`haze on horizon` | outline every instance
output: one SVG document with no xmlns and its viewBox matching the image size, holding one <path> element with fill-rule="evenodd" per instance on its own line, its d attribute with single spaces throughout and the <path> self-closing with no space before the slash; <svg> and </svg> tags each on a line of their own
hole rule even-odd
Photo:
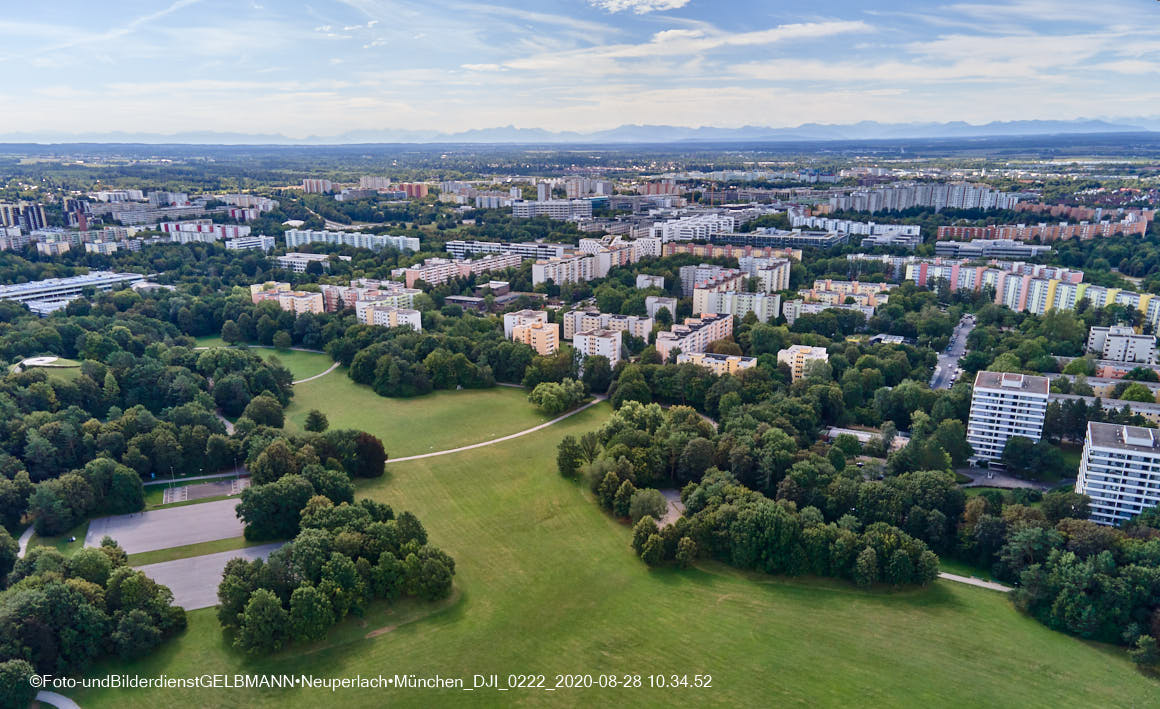
<svg viewBox="0 0 1160 709">
<path fill-rule="evenodd" d="M 101 3 L 67 0 L 55 3 L 23 4 L 0 20 L 0 66 L 5 76 L 0 134 L 57 136 L 106 132 L 171 133 L 203 131 L 279 134 L 294 138 L 387 128 L 452 132 L 497 126 L 590 132 L 628 124 L 735 127 L 878 121 L 883 123 L 1142 117 L 1160 114 L 1160 40 L 1154 32 L 1160 6 L 1150 0 L 1110 0 L 1097 5 L 1073 0 L 1029 0 L 932 3 L 904 0 L 876 3 L 874 10 L 852 0 L 816 4 L 731 0 L 514 0 L 497 4 L 462 0 L 180 0 Z"/>
</svg>

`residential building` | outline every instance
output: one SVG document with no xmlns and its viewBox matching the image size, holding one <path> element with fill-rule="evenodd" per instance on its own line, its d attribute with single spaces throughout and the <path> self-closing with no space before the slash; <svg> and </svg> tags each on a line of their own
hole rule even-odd
<svg viewBox="0 0 1160 709">
<path fill-rule="evenodd" d="M 213 241 L 248 236 L 251 231 L 250 226 L 226 224 L 216 224 L 208 219 L 197 219 L 189 221 L 160 223 L 157 228 L 164 233 L 169 234 L 171 239 L 183 243 L 190 241 Z"/>
<path fill-rule="evenodd" d="M 636 278 L 636 289 L 657 288 L 664 290 L 665 284 L 665 280 L 663 276 L 642 274 L 638 274 Z"/>
<path fill-rule="evenodd" d="M 389 189 L 391 186 L 390 178 L 385 176 L 375 176 L 367 175 L 360 177 L 359 186 L 360 189 L 383 190 Z"/>
<path fill-rule="evenodd" d="M 47 220 L 43 205 L 25 202 L 17 203 L 0 203 L 0 226 L 7 227 L 18 227 L 26 233 L 47 227 Z"/>
<path fill-rule="evenodd" d="M 683 242 L 668 242 L 663 245 L 663 256 L 669 256 L 688 253 L 704 258 L 741 258 L 745 257 L 768 258 L 781 258 L 801 261 L 802 253 L 800 249 L 758 245 L 738 245 L 719 243 L 711 243 L 707 244 Z"/>
<path fill-rule="evenodd" d="M 610 366 L 615 367 L 621 359 L 622 341 L 622 331 L 611 329 L 591 329 L 575 333 L 573 345 L 578 354 L 584 357 L 591 356 L 602 356 L 608 359 Z"/>
<path fill-rule="evenodd" d="M 292 312 L 297 315 L 305 313 L 324 313 L 323 299 L 321 293 L 300 291 L 279 292 L 275 298 L 283 311 Z"/>
<path fill-rule="evenodd" d="M 330 254 L 317 254 L 292 252 L 279 256 L 275 259 L 279 267 L 297 273 L 306 273 L 308 266 L 312 263 L 318 263 L 323 270 L 329 270 L 330 266 Z"/>
<path fill-rule="evenodd" d="M 828 353 L 825 347 L 814 347 L 798 344 L 779 351 L 777 357 L 778 362 L 786 364 L 790 369 L 793 382 L 805 376 L 809 364 L 816 361 L 828 362 Z"/>
<path fill-rule="evenodd" d="M 805 302 L 822 303 L 833 305 L 851 304 L 876 307 L 888 303 L 889 293 L 898 285 L 887 283 L 864 283 L 857 281 L 842 281 L 827 279 L 819 279 L 814 282 L 812 289 L 798 291 Z"/>
<path fill-rule="evenodd" d="M 708 240 L 715 235 L 734 232 L 736 221 L 734 215 L 711 213 L 690 216 L 668 221 L 654 223 L 649 234 L 654 238 L 660 238 L 663 242 L 674 241 Z"/>
<path fill-rule="evenodd" d="M 745 273 L 740 270 L 707 264 L 681 266 L 679 272 L 682 294 L 691 297 L 696 289 L 711 290 L 740 290 L 744 287 Z"/>
<path fill-rule="evenodd" d="M 667 310 L 671 320 L 675 320 L 677 308 L 677 299 L 672 297 L 658 296 L 646 296 L 646 311 L 649 317 L 655 320 L 658 312 L 662 308 Z"/>
<path fill-rule="evenodd" d="M 540 355 L 550 355 L 556 353 L 559 348 L 559 325 L 555 323 L 549 323 L 542 320 L 515 325 L 512 329 L 510 338 L 514 341 L 521 342 L 530 346 Z"/>
<path fill-rule="evenodd" d="M 945 208 L 970 209 L 1013 209 L 1020 199 L 1018 195 L 994 190 L 987 185 L 957 182 L 953 183 L 899 183 L 867 190 L 856 190 L 847 195 L 835 195 L 828 200 L 831 211 L 857 211 L 874 213 L 880 211 L 894 211 L 917 207 L 933 207 L 937 212 Z"/>
<path fill-rule="evenodd" d="M 648 341 L 654 322 L 651 317 L 643 317 L 624 315 L 601 313 L 595 310 L 576 310 L 565 313 L 563 317 L 563 336 L 565 340 L 572 340 L 576 333 L 589 330 L 606 329 L 621 331 L 626 331 L 633 336 Z"/>
<path fill-rule="evenodd" d="M 749 256 L 741 256 L 739 260 L 739 269 L 745 273 L 749 278 L 755 278 L 759 281 L 762 292 L 769 293 L 790 289 L 790 279 L 792 264 L 790 260 L 783 258 L 773 258 Z"/>
<path fill-rule="evenodd" d="M 657 333 L 656 347 L 662 359 L 666 361 L 675 350 L 686 353 L 696 353 L 705 352 L 710 343 L 731 337 L 733 330 L 733 317 L 727 315 L 707 314 L 700 317 L 686 318 L 683 324 L 674 324 L 669 331 Z"/>
<path fill-rule="evenodd" d="M 256 250 L 269 251 L 275 248 L 276 244 L 276 238 L 272 236 L 248 236 L 225 240 L 225 248 L 228 250 Z"/>
<path fill-rule="evenodd" d="M 324 179 L 317 179 L 307 178 L 302 180 L 302 189 L 305 194 L 322 194 L 334 192 L 334 185 L 330 180 Z"/>
<path fill-rule="evenodd" d="M 864 237 L 860 243 L 861 247 L 901 247 L 913 251 L 923 242 L 922 237 L 917 235 L 901 234 L 890 233 L 888 234 L 874 235 Z"/>
<path fill-rule="evenodd" d="M 91 253 L 103 255 L 110 255 L 117 252 L 118 248 L 118 242 L 114 241 L 108 241 L 106 242 L 85 242 L 84 246 L 86 253 Z"/>
<path fill-rule="evenodd" d="M 452 240 L 445 243 L 445 250 L 456 258 L 463 258 L 473 254 L 515 254 L 524 259 L 546 259 L 562 257 L 573 248 L 565 244 L 534 242 L 512 243 L 500 242 Z"/>
<path fill-rule="evenodd" d="M 1040 245 L 1028 244 L 1008 239 L 978 239 L 970 241 L 938 241 L 935 245 L 935 252 L 937 256 L 971 259 L 984 258 L 1011 258 L 1022 259 L 1033 258 L 1052 252 L 1052 247 L 1048 245 Z"/>
<path fill-rule="evenodd" d="M 1074 491 L 1090 497 L 1090 519 L 1098 524 L 1117 525 L 1148 509 L 1160 505 L 1160 432 L 1155 429 L 1096 422 L 1088 422 L 1087 433 Z"/>
<path fill-rule="evenodd" d="M 511 340 L 514 328 L 520 326 L 538 322 L 543 323 L 549 323 L 547 311 L 537 311 L 526 309 L 524 310 L 510 312 L 503 315 L 504 329 L 504 337 Z"/>
<path fill-rule="evenodd" d="M 364 308 L 358 311 L 358 320 L 365 324 L 386 327 L 408 326 L 417 332 L 422 331 L 421 313 L 416 310 L 375 303 L 370 307 Z"/>
<path fill-rule="evenodd" d="M 392 248 L 396 250 L 417 252 L 420 248 L 420 240 L 416 237 L 365 234 L 358 232 L 289 229 L 284 234 L 286 248 L 294 248 L 313 243 L 322 243 L 375 250 L 386 248 Z"/>
<path fill-rule="evenodd" d="M 401 309 L 408 310 L 413 309 L 415 295 L 423 292 L 416 289 L 401 289 L 397 291 L 387 291 L 359 288 L 354 290 L 353 294 L 356 299 L 349 306 L 347 298 L 343 298 L 339 307 L 332 306 L 333 294 L 327 294 L 324 290 L 324 306 L 329 313 L 347 306 L 354 308 L 358 320 L 372 324 L 373 317 L 365 312 L 373 308 L 390 309 Z"/>
<path fill-rule="evenodd" d="M 543 216 L 557 220 L 565 220 L 587 218 L 592 218 L 592 201 L 585 199 L 559 200 L 546 199 L 534 201 L 516 200 L 512 202 L 513 216 L 519 218 L 533 218 Z"/>
<path fill-rule="evenodd" d="M 1048 243 L 1058 240 L 1099 238 L 1120 235 L 1134 235 L 1143 236 L 1147 231 L 1149 220 L 1131 214 L 1116 222 L 1106 220 L 1093 223 L 1085 221 L 1078 224 L 1070 224 L 1066 222 L 1055 223 L 993 225 L 979 227 L 957 226 L 939 226 L 937 234 L 937 239 L 1008 239 L 1020 241 L 1036 240 Z"/>
<path fill-rule="evenodd" d="M 677 364 L 689 363 L 709 369 L 718 375 L 737 374 L 741 371 L 755 367 L 757 363 L 757 358 L 749 357 L 711 353 L 682 353 L 677 356 Z"/>
<path fill-rule="evenodd" d="M 493 254 L 474 260 L 451 260 L 439 258 L 429 258 L 416 265 L 392 271 L 392 276 L 405 278 L 406 287 L 413 287 L 419 280 L 431 285 L 437 285 L 445 283 L 454 278 L 465 278 L 469 276 L 519 267 L 523 259 L 518 254 L 507 254 Z"/>
<path fill-rule="evenodd" d="M 565 283 L 584 282 L 591 280 L 596 277 L 596 258 L 593 254 L 576 253 L 567 256 L 538 261 L 532 265 L 532 281 L 534 285 L 551 281 L 558 285 Z"/>
<path fill-rule="evenodd" d="M 901 237 L 921 243 L 920 226 L 916 225 L 888 224 L 878 224 L 874 222 L 862 222 L 850 220 L 834 219 L 823 216 L 807 216 L 791 208 L 789 219 L 791 227 L 831 232 L 835 231 L 871 237 L 887 236 L 894 237 Z"/>
<path fill-rule="evenodd" d="M 778 247 L 827 249 L 849 243 L 850 233 L 831 231 L 822 231 L 782 230 L 774 228 L 763 228 L 753 232 L 738 234 L 719 234 L 712 240 L 730 244 Z"/>
<path fill-rule="evenodd" d="M 1132 363 L 1156 364 L 1156 336 L 1148 334 L 1137 334 L 1131 327 L 1119 326 L 1105 327 L 1095 326 L 1090 329 L 1086 347 L 1087 352 L 1097 354 L 1104 360 Z"/>
<path fill-rule="evenodd" d="M 335 312 L 347 308 L 356 308 L 362 303 L 370 304 L 409 309 L 414 307 L 414 298 L 423 291 L 406 287 L 401 283 L 390 281 L 380 281 L 365 279 L 352 280 L 349 286 L 322 284 L 320 288 L 324 299 L 324 307 L 327 312 Z"/>
<path fill-rule="evenodd" d="M 980 371 L 975 378 L 967 430 L 967 439 L 974 451 L 973 461 L 992 462 L 1000 460 L 1007 441 L 1013 436 L 1021 436 L 1035 442 L 1041 438 L 1046 410 L 1050 395 L 1048 379 L 1044 377 L 1012 373 Z"/>
<path fill-rule="evenodd" d="M 50 256 L 57 256 L 66 253 L 70 250 L 71 246 L 70 242 L 66 241 L 56 241 L 54 242 L 36 242 L 36 249 L 38 253 Z"/>
<path fill-rule="evenodd" d="M 693 310 L 694 315 L 704 313 L 725 314 L 742 318 L 752 311 L 760 322 L 768 322 L 777 318 L 781 311 L 781 295 L 749 292 L 717 291 L 698 289 L 694 291 Z"/>
</svg>

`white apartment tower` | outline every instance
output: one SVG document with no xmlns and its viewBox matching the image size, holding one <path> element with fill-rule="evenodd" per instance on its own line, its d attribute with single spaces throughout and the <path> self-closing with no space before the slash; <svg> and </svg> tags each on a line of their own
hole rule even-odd
<svg viewBox="0 0 1160 709">
<path fill-rule="evenodd" d="M 975 380 L 966 437 L 974 451 L 974 460 L 990 462 L 1000 460 L 1008 438 L 1021 436 L 1037 442 L 1041 437 L 1050 393 L 1048 378 L 1012 373 L 979 371 Z"/>
<path fill-rule="evenodd" d="M 1089 421 L 1075 491 L 1091 497 L 1091 520 L 1100 524 L 1115 525 L 1136 515 L 1145 509 L 1160 504 L 1160 432 L 1155 429 Z"/>
<path fill-rule="evenodd" d="M 1101 359 L 1129 363 L 1156 364 L 1156 339 L 1154 335 L 1138 334 L 1130 327 L 1121 326 L 1090 328 L 1086 351 L 1099 355 Z"/>
</svg>

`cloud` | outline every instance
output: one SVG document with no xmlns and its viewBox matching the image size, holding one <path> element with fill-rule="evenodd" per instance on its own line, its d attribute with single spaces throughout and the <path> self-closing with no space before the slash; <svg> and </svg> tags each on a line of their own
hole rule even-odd
<svg viewBox="0 0 1160 709">
<path fill-rule="evenodd" d="M 606 10 L 611 13 L 615 13 L 623 11 L 631 11 L 637 14 L 644 14 L 652 12 L 679 9 L 689 4 L 690 0 L 588 0 L 592 5 Z"/>
</svg>

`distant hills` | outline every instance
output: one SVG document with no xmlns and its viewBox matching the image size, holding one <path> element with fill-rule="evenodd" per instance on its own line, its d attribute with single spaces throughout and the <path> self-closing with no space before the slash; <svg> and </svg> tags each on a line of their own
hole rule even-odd
<svg viewBox="0 0 1160 709">
<path fill-rule="evenodd" d="M 960 121 L 941 123 L 885 123 L 866 121 L 850 124 L 830 124 L 810 123 L 782 128 L 747 126 L 738 128 L 688 127 L 665 125 L 623 125 L 613 129 L 590 132 L 561 131 L 507 126 L 450 133 L 433 131 L 384 129 L 351 131 L 335 135 L 296 139 L 277 134 L 200 131 L 168 134 L 124 132 L 85 133 L 56 133 L 22 132 L 0 133 L 0 143 L 76 143 L 80 142 L 170 144 L 329 145 L 375 143 L 563 144 L 740 143 L 795 141 L 844 141 L 1085 134 L 1134 133 L 1160 130 L 1160 117 L 1112 121 L 1096 119 L 999 121 L 982 124 L 971 124 Z"/>
</svg>

